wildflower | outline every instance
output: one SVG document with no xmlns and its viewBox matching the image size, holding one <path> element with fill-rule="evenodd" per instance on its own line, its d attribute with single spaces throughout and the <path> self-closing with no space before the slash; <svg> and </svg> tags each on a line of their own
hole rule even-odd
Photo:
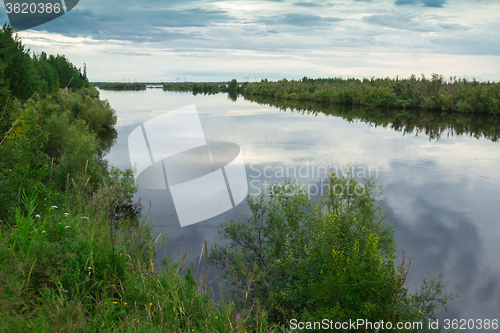
<svg viewBox="0 0 500 333">
<path fill-rule="evenodd" d="M 69 213 L 64 213 L 64 214 L 66 217 L 69 216 Z"/>
<path fill-rule="evenodd" d="M 87 219 L 88 221 L 88 217 L 83 216 L 79 218 L 83 219 Z"/>
<path fill-rule="evenodd" d="M 152 306 L 152 303 L 150 301 L 149 305 Z"/>
<path fill-rule="evenodd" d="M 240 320 L 241 318 L 239 314 L 237 314 L 236 319 L 236 321 Z"/>
<path fill-rule="evenodd" d="M 64 228 L 66 229 L 70 227 L 71 226 L 65 226 Z"/>
<path fill-rule="evenodd" d="M 42 233 L 46 233 L 46 231 L 42 231 Z"/>
<path fill-rule="evenodd" d="M 54 205 L 55 206 L 51 206 L 51 209 L 57 209 L 58 207 Z"/>
<path fill-rule="evenodd" d="M 125 306 L 128 304 L 125 302 L 122 304 Z"/>
<path fill-rule="evenodd" d="M 35 215 L 36 218 L 40 218 L 41 216 L 38 214 Z"/>
<path fill-rule="evenodd" d="M 111 302 L 114 304 L 117 304 L 117 302 L 115 301 Z"/>
<path fill-rule="evenodd" d="M 215 319 L 218 319 L 218 316 L 215 316 Z"/>
</svg>

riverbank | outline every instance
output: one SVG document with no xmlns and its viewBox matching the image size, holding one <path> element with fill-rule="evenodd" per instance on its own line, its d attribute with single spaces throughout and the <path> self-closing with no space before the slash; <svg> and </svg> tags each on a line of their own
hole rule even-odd
<svg viewBox="0 0 500 333">
<path fill-rule="evenodd" d="M 452 77 L 448 80 L 437 74 L 433 74 L 429 80 L 424 74 L 419 78 L 413 75 L 409 78 L 399 79 L 382 78 L 358 79 L 326 78 L 322 79 L 310 79 L 305 77 L 301 80 L 285 80 L 273 81 L 263 80 L 259 82 L 251 83 L 247 82 L 239 83 L 234 79 L 226 84 L 214 83 L 176 83 L 164 84 L 164 90 L 185 91 L 191 91 L 195 94 L 200 93 L 206 93 L 231 92 L 240 93 L 247 97 L 252 96 L 273 97 L 279 99 L 324 103 L 392 108 L 468 113 L 500 114 L 500 84 Z"/>
</svg>

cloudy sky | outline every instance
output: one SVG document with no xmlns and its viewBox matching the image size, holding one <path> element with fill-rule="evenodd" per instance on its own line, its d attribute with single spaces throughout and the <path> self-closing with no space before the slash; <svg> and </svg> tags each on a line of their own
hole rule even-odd
<svg viewBox="0 0 500 333">
<path fill-rule="evenodd" d="M 25 45 L 33 51 L 64 54 L 79 68 L 86 62 L 90 81 L 191 81 L 250 80 L 313 77 L 389 77 L 439 73 L 446 77 L 455 76 L 500 81 L 500 0 L 344 0 L 322 1 L 309 0 L 255 1 L 165 0 L 132 1 L 128 0 L 81 0 L 73 10 L 55 20 L 19 33 Z M 5 10 L 0 10 L 0 21 L 9 22 Z"/>
</svg>

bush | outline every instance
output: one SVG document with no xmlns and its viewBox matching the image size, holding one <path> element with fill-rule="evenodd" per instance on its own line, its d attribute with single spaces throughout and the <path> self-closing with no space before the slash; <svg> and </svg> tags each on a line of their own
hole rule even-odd
<svg viewBox="0 0 500 333">
<path fill-rule="evenodd" d="M 433 310 L 447 302 L 452 297 L 444 293 L 439 277 L 433 283 L 440 284 L 441 288 L 435 295 L 436 288 L 423 288 L 422 294 L 412 298 L 404 285 L 410 264 L 405 257 L 399 264 L 396 257 L 393 232 L 383 219 L 383 214 L 375 199 L 379 192 L 373 179 L 358 180 L 353 173 L 341 176 L 331 173 L 329 177 L 330 190 L 323 198 L 321 204 L 312 205 L 305 191 L 287 179 L 283 185 L 273 184 L 270 196 L 249 197 L 248 202 L 251 212 L 249 217 L 238 220 L 230 219 L 219 226 L 222 244 L 213 246 L 210 253 L 211 262 L 221 269 L 224 286 L 241 311 L 245 311 L 249 303 L 258 301 L 269 315 L 269 322 L 279 325 L 288 323 L 292 318 L 301 321 L 320 322 L 324 318 L 342 322 L 350 319 L 365 318 L 372 322 L 385 321 L 423 321 L 434 316 Z M 341 185 L 344 190 L 335 192 L 334 187 Z"/>
</svg>

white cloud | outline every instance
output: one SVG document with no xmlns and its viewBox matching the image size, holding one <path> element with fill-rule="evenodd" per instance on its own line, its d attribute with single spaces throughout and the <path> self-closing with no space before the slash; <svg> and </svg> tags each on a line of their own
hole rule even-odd
<svg viewBox="0 0 500 333">
<path fill-rule="evenodd" d="M 252 1 L 242 4 L 238 1 L 195 1 L 163 3 L 159 1 L 142 2 L 140 6 L 128 1 L 103 3 L 94 1 L 82 3 L 65 16 L 31 30 L 19 33 L 25 43 L 32 51 L 65 54 L 78 68 L 87 62 L 90 78 L 95 80 L 120 81 L 125 78 L 146 81 L 174 81 L 177 76 L 188 80 L 210 81 L 240 79 L 244 76 L 271 79 L 309 77 L 341 76 L 361 77 L 440 73 L 444 75 L 464 75 L 498 81 L 500 77 L 498 67 L 500 46 L 497 41 L 499 3 L 492 1 L 472 4 L 468 2 L 446 2 L 442 8 L 419 5 L 396 5 L 393 0 L 377 1 L 355 1 L 345 0 L 326 4 L 317 2 L 299 3 L 294 2 Z"/>
</svg>

